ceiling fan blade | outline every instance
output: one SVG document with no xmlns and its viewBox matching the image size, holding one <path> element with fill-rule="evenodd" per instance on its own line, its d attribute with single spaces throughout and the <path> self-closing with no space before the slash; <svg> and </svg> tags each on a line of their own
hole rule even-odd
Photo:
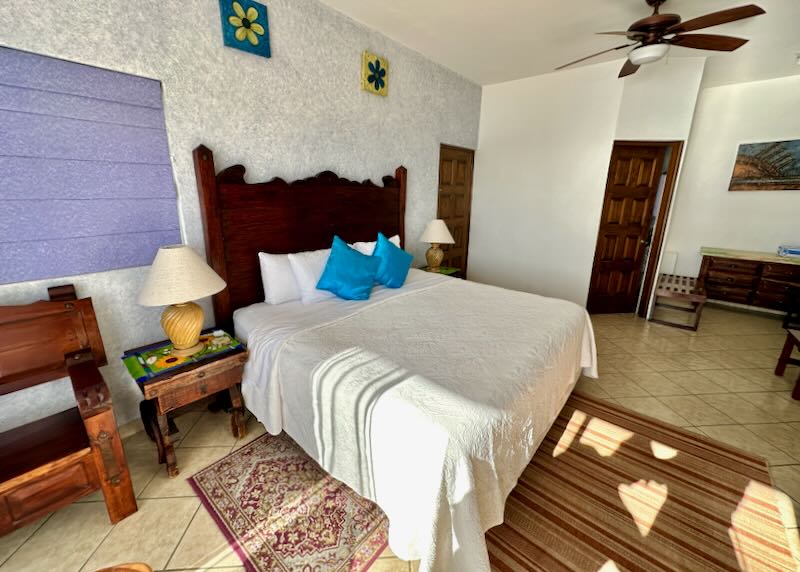
<svg viewBox="0 0 800 572">
<path fill-rule="evenodd" d="M 677 24 L 667 29 L 666 34 L 687 32 L 740 20 L 766 13 L 764 9 L 756 5 L 752 4 L 712 13 Z"/>
<path fill-rule="evenodd" d="M 621 78 L 631 75 L 637 72 L 640 66 L 636 65 L 632 63 L 627 59 L 622 68 L 618 77 Z"/>
<path fill-rule="evenodd" d="M 719 51 L 734 51 L 745 44 L 750 40 L 735 37 L 719 35 L 705 34 L 680 34 L 667 41 L 673 45 L 689 48 Z"/>
<path fill-rule="evenodd" d="M 632 39 L 639 37 L 643 37 L 647 34 L 641 32 L 631 31 L 609 31 L 605 32 L 599 32 L 595 35 L 608 35 L 623 36 L 628 37 Z"/>
<path fill-rule="evenodd" d="M 628 47 L 632 46 L 636 44 L 636 42 L 632 42 L 634 43 L 625 44 L 596 53 L 579 59 L 555 68 L 555 70 L 560 70 L 573 65 L 587 60 L 601 55 L 622 49 Z"/>
</svg>

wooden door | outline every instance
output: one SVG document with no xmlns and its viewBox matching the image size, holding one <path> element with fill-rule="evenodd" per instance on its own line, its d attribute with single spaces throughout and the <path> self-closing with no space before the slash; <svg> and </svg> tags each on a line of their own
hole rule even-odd
<svg viewBox="0 0 800 572">
<path fill-rule="evenodd" d="M 439 185 L 437 218 L 443 219 L 454 238 L 455 243 L 451 245 L 441 245 L 444 252 L 443 266 L 460 268 L 462 276 L 466 278 L 468 252 L 474 151 L 442 144 L 440 152 Z"/>
<path fill-rule="evenodd" d="M 663 145 L 648 145 L 616 143 L 612 153 L 592 272 L 587 308 L 592 313 L 626 313 L 635 311 L 641 283 L 644 258 L 647 251 L 652 218 L 664 161 L 665 149 Z"/>
</svg>

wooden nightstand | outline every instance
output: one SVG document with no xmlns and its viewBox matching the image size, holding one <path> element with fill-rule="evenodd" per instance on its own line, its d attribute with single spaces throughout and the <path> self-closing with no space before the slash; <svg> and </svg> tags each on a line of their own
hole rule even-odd
<svg viewBox="0 0 800 572">
<path fill-rule="evenodd" d="M 461 272 L 461 268 L 451 267 L 445 267 L 443 266 L 438 269 L 437 273 L 458 278 L 462 278 Z M 421 267 L 421 271 L 422 270 L 430 272 L 435 272 L 426 267 Z"/>
<path fill-rule="evenodd" d="M 198 363 L 192 363 L 156 377 L 148 381 L 137 383 L 146 398 L 140 405 L 140 410 L 147 434 L 156 442 L 159 463 L 166 463 L 168 475 L 173 478 L 179 474 L 174 447 L 170 435 L 168 413 L 205 397 L 224 390 L 229 391 L 232 404 L 231 427 L 233 435 L 238 438 L 244 437 L 246 433 L 243 402 L 239 386 L 248 353 L 241 347 L 221 355 L 208 358 Z"/>
</svg>

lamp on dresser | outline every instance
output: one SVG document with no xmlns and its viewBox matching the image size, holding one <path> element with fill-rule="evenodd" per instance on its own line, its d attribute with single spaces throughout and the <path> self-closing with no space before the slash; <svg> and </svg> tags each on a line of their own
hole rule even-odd
<svg viewBox="0 0 800 572">
<path fill-rule="evenodd" d="M 184 245 L 163 246 L 158 250 L 138 299 L 139 304 L 145 306 L 166 306 L 161 317 L 161 326 L 173 345 L 172 355 L 189 356 L 204 348 L 199 338 L 203 323 L 203 309 L 194 301 L 217 293 L 226 287 L 226 283 L 191 247 Z"/>
<path fill-rule="evenodd" d="M 421 242 L 431 243 L 431 247 L 426 251 L 426 259 L 428 266 L 428 270 L 432 272 L 438 272 L 444 256 L 444 252 L 440 247 L 441 244 L 454 244 L 455 242 L 445 223 L 442 219 L 435 219 L 429 223 L 425 230 L 420 238 Z"/>
</svg>

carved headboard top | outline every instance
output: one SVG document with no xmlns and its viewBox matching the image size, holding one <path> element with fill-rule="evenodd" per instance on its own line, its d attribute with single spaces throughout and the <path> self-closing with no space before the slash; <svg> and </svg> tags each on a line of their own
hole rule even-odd
<svg viewBox="0 0 800 572">
<path fill-rule="evenodd" d="M 368 180 L 361 182 L 347 180 L 328 170 L 306 179 L 288 182 L 278 178 L 259 183 L 245 183 L 245 168 L 241 165 L 230 166 L 217 174 L 212 151 L 204 146 L 198 146 L 193 154 L 204 228 L 206 252 L 209 264 L 227 283 L 227 288 L 214 296 L 213 302 L 217 326 L 231 327 L 234 310 L 264 300 L 257 252 L 267 252 L 279 254 L 329 248 L 335 234 L 350 242 L 374 240 L 379 231 L 388 236 L 398 234 L 404 244 L 404 231 L 406 184 L 406 168 L 398 167 L 393 176 L 384 176 L 382 188 Z"/>
</svg>

